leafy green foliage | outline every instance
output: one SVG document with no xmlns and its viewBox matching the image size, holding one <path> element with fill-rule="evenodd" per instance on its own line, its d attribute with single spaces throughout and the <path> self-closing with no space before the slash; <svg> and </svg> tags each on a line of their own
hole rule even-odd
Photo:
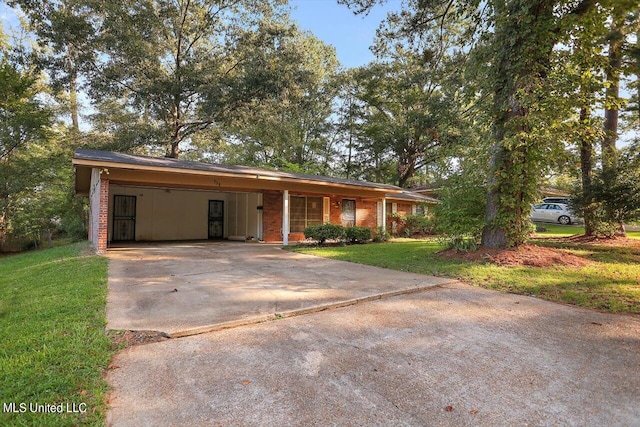
<svg viewBox="0 0 640 427">
<path fill-rule="evenodd" d="M 435 230 L 435 221 L 433 217 L 424 215 L 407 215 L 404 220 L 404 234 L 408 237 L 410 237 L 417 234 L 421 235 L 425 235 L 434 234 Z"/>
<path fill-rule="evenodd" d="M 305 238 L 314 240 L 320 244 L 324 244 L 328 240 L 333 240 L 340 241 L 344 239 L 345 233 L 345 228 L 339 225 L 328 223 L 320 225 L 315 225 L 305 228 L 304 232 Z"/>
<path fill-rule="evenodd" d="M 372 175 L 382 170 L 389 170 L 394 175 L 389 177 L 375 177 L 379 180 L 390 181 L 402 187 L 409 186 L 418 171 L 448 154 L 453 147 L 465 139 L 465 118 L 458 108 L 463 104 L 461 93 L 458 89 L 461 85 L 458 58 L 442 57 L 427 62 L 421 53 L 416 53 L 398 46 L 393 52 L 389 53 L 387 61 L 372 63 L 353 72 L 353 101 L 350 105 L 352 110 L 347 118 L 353 121 L 355 115 L 357 122 L 356 139 L 358 167 L 365 178 L 373 179 Z"/>
<path fill-rule="evenodd" d="M 434 219 L 437 231 L 444 234 L 446 240 L 450 242 L 450 246 L 461 245 L 471 248 L 479 242 L 485 222 L 484 215 L 486 200 L 486 189 L 478 175 L 468 173 L 463 175 L 453 176 L 447 181 L 440 194 L 441 203 L 434 208 Z"/>
<path fill-rule="evenodd" d="M 372 235 L 370 227 L 363 227 L 354 226 L 350 227 L 344 227 L 344 236 L 348 243 L 366 243 L 371 240 L 371 235 Z"/>
<path fill-rule="evenodd" d="M 33 162 L 34 157 L 43 152 L 43 145 L 47 145 L 48 127 L 51 122 L 51 113 L 38 99 L 42 88 L 39 81 L 39 76 L 30 69 L 22 70 L 9 60 L 9 52 L 2 52 L 0 59 L 0 79 L 3 83 L 0 88 L 0 121 L 3 125 L 0 129 L 0 252 L 6 244 L 8 235 L 33 231 L 31 226 L 23 227 L 21 222 L 34 215 L 42 215 L 41 221 L 52 221 L 42 210 L 37 210 L 35 205 L 43 200 L 32 196 L 34 189 L 43 182 L 46 170 L 40 171 L 39 167 L 44 165 Z"/>
<path fill-rule="evenodd" d="M 373 242 L 379 243 L 388 241 L 391 237 L 389 231 L 385 228 L 381 227 L 377 227 L 374 232 L 373 235 Z"/>
</svg>

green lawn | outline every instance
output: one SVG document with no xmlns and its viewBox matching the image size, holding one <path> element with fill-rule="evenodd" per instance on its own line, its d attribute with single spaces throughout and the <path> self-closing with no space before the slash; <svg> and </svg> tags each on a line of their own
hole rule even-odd
<svg viewBox="0 0 640 427">
<path fill-rule="evenodd" d="M 319 248 L 309 247 L 290 247 L 293 251 L 409 272 L 456 278 L 471 284 L 491 289 L 526 295 L 532 295 L 553 301 L 557 301 L 619 313 L 640 313 L 640 251 L 627 248 L 597 246 L 563 245 L 563 249 L 592 260 L 594 264 L 581 268 L 559 267 L 546 268 L 532 267 L 503 267 L 488 263 L 453 260 L 440 257 L 437 252 L 444 247 L 435 240 L 417 240 L 402 239 L 388 243 Z"/>
<path fill-rule="evenodd" d="M 82 254 L 87 244 L 76 244 L 0 258 L 0 332 L 2 343 L 0 350 L 0 371 L 1 375 L 0 400 L 3 404 L 16 403 L 16 410 L 20 410 L 20 404 L 62 404 L 72 410 L 86 409 L 86 413 L 29 413 L 29 407 L 25 413 L 0 413 L 0 425 L 103 425 L 106 406 L 104 401 L 107 386 L 102 377 L 113 351 L 111 343 L 105 332 L 105 317 L 107 262 L 105 258 Z"/>
<path fill-rule="evenodd" d="M 546 231 L 540 232 L 535 233 L 540 236 L 551 237 L 561 237 L 570 236 L 578 234 L 584 234 L 584 226 L 580 225 L 568 225 L 566 226 L 558 224 L 542 223 L 535 223 L 539 226 L 546 228 Z M 640 231 L 627 231 L 627 237 L 636 239 L 640 239 Z"/>
</svg>

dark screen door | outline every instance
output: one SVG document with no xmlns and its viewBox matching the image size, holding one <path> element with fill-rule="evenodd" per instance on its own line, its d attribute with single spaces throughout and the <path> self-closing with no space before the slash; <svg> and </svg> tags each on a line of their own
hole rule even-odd
<svg viewBox="0 0 640 427">
<path fill-rule="evenodd" d="M 209 200 L 208 221 L 208 239 L 223 239 L 224 214 L 224 202 L 219 200 Z"/>
<path fill-rule="evenodd" d="M 131 241 L 135 240 L 136 201 L 136 196 L 114 195 L 113 222 L 113 233 L 112 240 L 117 241 Z"/>
</svg>

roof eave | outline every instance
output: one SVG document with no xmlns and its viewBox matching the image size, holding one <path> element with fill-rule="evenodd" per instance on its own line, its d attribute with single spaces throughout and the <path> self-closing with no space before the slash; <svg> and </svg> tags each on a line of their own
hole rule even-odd
<svg viewBox="0 0 640 427">
<path fill-rule="evenodd" d="M 122 169 L 146 171 L 159 172 L 179 174 L 213 176 L 222 177 L 251 179 L 269 181 L 314 185 L 323 187 L 349 189 L 357 189 L 385 193 L 401 193 L 402 190 L 398 189 L 397 191 L 392 188 L 383 188 L 374 186 L 358 185 L 352 185 L 319 180 L 313 180 L 270 176 L 257 173 L 246 173 L 240 172 L 236 173 L 217 171 L 210 171 L 198 169 L 175 168 L 160 166 L 141 165 L 130 163 L 113 162 L 104 160 L 99 160 L 83 159 L 74 157 L 72 160 L 73 165 L 87 167 Z"/>
</svg>

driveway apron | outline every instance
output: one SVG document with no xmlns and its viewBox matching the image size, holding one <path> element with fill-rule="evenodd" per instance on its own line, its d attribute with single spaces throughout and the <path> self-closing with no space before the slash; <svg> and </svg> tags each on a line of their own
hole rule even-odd
<svg viewBox="0 0 640 427">
<path fill-rule="evenodd" d="M 288 252 L 275 245 L 228 242 L 188 242 L 168 244 L 138 244 L 109 250 L 109 275 L 107 313 L 108 328 L 118 330 L 154 330 L 177 336 L 206 332 L 220 326 L 230 326 L 311 311 L 382 295 L 418 291 L 429 287 L 453 282 L 452 280 L 390 270 Z"/>
</svg>

